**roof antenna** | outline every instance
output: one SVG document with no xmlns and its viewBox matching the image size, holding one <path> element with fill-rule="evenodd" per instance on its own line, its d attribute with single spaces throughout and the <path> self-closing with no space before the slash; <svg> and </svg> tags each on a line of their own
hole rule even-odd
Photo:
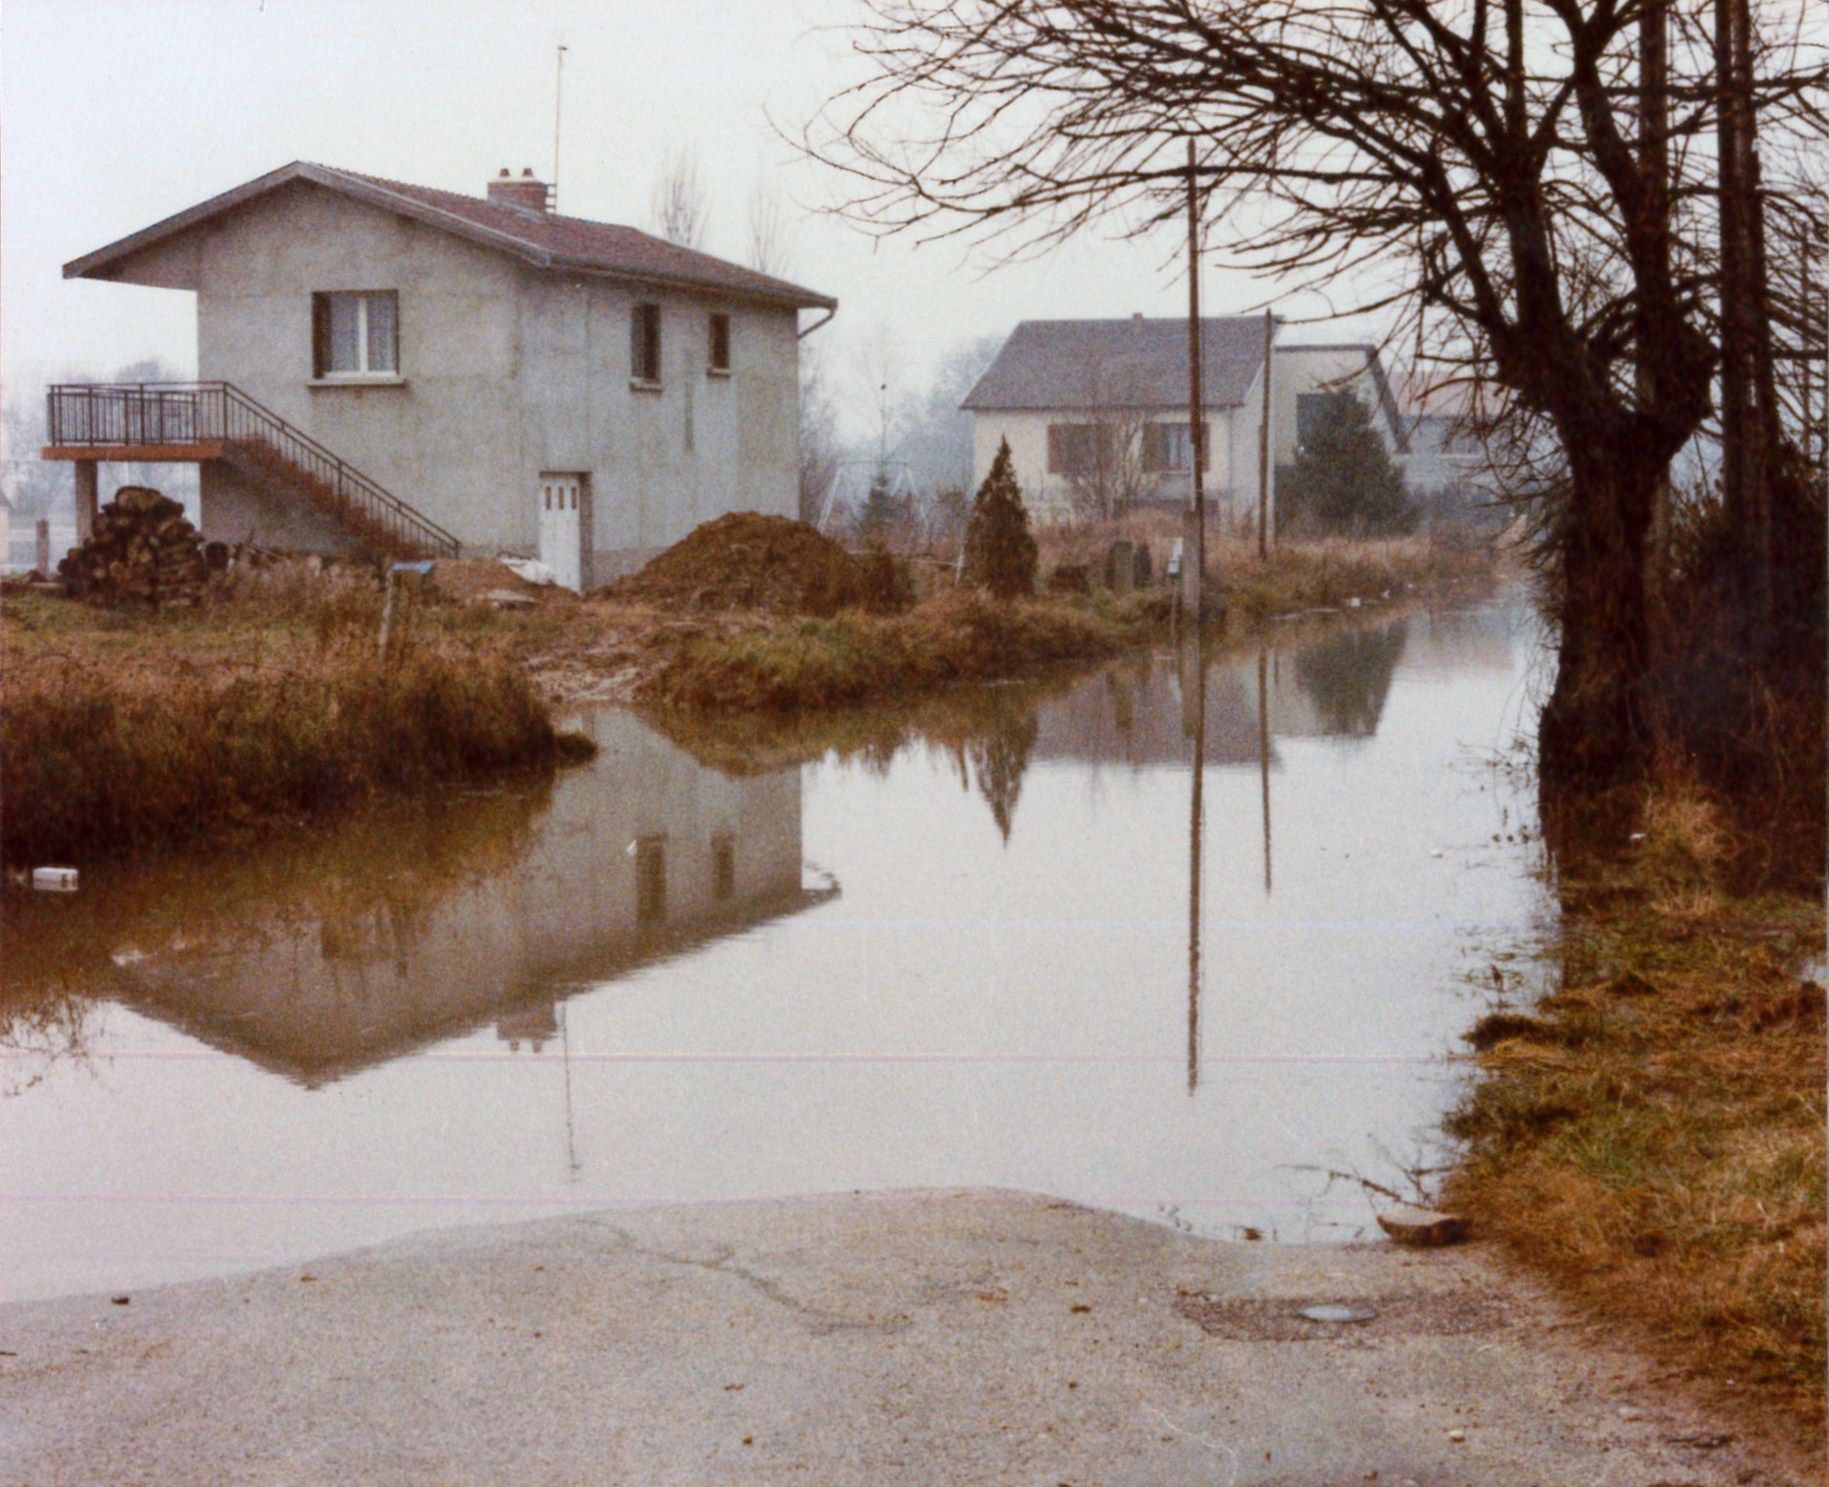
<svg viewBox="0 0 1829 1487">
<path fill-rule="evenodd" d="M 558 202 L 558 193 L 562 106 L 563 59 L 567 48 L 562 42 L 557 48 L 556 84 L 555 93 L 555 133 L 553 178 L 550 196 L 550 210 L 556 213 Z"/>
</svg>

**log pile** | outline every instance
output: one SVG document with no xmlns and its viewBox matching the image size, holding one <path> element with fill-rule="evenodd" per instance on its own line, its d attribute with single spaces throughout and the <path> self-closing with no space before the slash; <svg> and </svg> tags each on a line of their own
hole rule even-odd
<svg viewBox="0 0 1829 1487">
<path fill-rule="evenodd" d="M 181 504 L 148 487 L 124 486 L 97 514 L 90 539 L 63 559 L 57 567 L 71 596 L 106 608 L 139 603 L 154 606 L 199 604 L 207 572 L 200 534 L 184 515 Z"/>
</svg>

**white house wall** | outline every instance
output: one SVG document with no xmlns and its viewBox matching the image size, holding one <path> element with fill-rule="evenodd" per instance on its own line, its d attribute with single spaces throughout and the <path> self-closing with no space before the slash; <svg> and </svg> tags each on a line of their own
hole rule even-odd
<svg viewBox="0 0 1829 1487">
<path fill-rule="evenodd" d="M 1002 440 L 1010 442 L 1013 468 L 1033 519 L 1044 524 L 1069 519 L 1073 509 L 1073 487 L 1069 477 L 1047 472 L 1047 431 L 1051 424 L 1088 422 L 1094 415 L 1080 411 L 1016 411 L 995 410 L 973 412 L 973 493 L 984 482 Z M 1244 490 L 1256 501 L 1256 421 L 1245 417 L 1250 410 L 1210 409 L 1207 415 L 1210 443 L 1204 483 L 1208 498 L 1223 509 L 1237 504 Z M 1159 476 L 1160 500 L 1187 501 L 1190 477 L 1186 472 Z M 1145 421 L 1186 424 L 1186 410 L 1162 410 L 1136 415 Z M 1245 478 L 1242 485 L 1233 479 L 1236 470 Z"/>
<path fill-rule="evenodd" d="M 1272 391 L 1273 444 L 1276 450 L 1276 463 L 1283 466 L 1294 460 L 1297 444 L 1297 399 L 1300 395 L 1330 392 L 1343 387 L 1352 390 L 1374 414 L 1374 426 L 1388 449 L 1395 449 L 1392 433 L 1377 383 L 1368 366 L 1366 349 L 1357 347 L 1305 348 L 1287 345 L 1276 350 Z"/>
</svg>

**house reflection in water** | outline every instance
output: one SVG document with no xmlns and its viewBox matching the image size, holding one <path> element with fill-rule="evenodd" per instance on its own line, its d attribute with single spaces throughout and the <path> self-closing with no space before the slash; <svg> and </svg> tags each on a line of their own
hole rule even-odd
<svg viewBox="0 0 1829 1487">
<path fill-rule="evenodd" d="M 800 771 L 796 769 L 736 780 L 707 769 L 624 713 L 605 712 L 590 724 L 601 751 L 593 764 L 562 775 L 511 858 L 445 874 L 437 888 L 404 908 L 389 886 L 390 861 L 338 861 L 334 870 L 355 880 L 340 897 L 355 906 L 332 916 L 317 911 L 324 895 L 300 891 L 250 917 L 244 929 L 163 936 L 163 947 L 140 952 L 118 972 L 116 997 L 219 1048 L 313 1087 L 490 1023 L 510 1049 L 538 1052 L 561 1031 L 560 1005 L 567 996 L 675 953 L 827 900 L 837 888 L 803 885 Z"/>
<path fill-rule="evenodd" d="M 1183 646 L 1177 655 L 1146 655 L 1110 666 L 1094 680 L 1039 704 L 1031 759 L 1187 768 L 1200 713 L 1206 765 L 1278 767 L 1276 739 L 1364 740 L 1375 736 L 1400 662 L 1425 680 L 1431 673 L 1460 674 L 1470 669 L 1509 670 L 1520 637 L 1515 619 L 1504 611 L 1449 611 L 1363 623 L 1316 637 L 1290 637 L 1261 651 L 1222 650 L 1208 654 L 1203 686 L 1196 686 L 1195 647 Z"/>
</svg>

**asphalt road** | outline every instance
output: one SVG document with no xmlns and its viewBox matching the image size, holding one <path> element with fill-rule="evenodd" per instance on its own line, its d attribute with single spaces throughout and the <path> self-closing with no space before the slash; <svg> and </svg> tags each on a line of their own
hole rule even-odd
<svg viewBox="0 0 1829 1487">
<path fill-rule="evenodd" d="M 299 1267 L 139 1293 L 0 1307 L 0 1482 L 181 1484 L 924 1483 L 1119 1484 L 1326 1484 L 1603 1484 L 1618 1487 L 1802 1484 L 1803 1463 L 1761 1454 L 1677 1399 L 1644 1365 L 1577 1323 L 1478 1245 L 1444 1251 L 1217 1243 L 1035 1196 L 974 1190 L 609 1212 L 531 1224 L 436 1233 Z M 1294 1312 L 1315 1302 L 1356 1304 L 1377 1314 L 1362 1323 L 1311 1323 Z"/>
</svg>

